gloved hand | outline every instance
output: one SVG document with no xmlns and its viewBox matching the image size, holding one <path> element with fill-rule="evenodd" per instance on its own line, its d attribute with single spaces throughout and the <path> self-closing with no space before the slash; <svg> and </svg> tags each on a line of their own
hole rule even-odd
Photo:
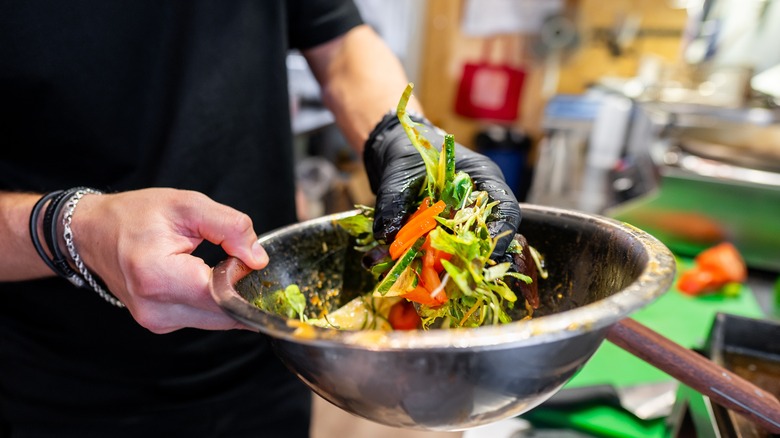
<svg viewBox="0 0 780 438">
<path fill-rule="evenodd" d="M 375 128 L 366 143 L 364 151 L 364 162 L 372 191 L 377 196 L 374 217 L 374 235 L 377 240 L 384 242 L 390 242 L 401 227 L 405 219 L 412 213 L 425 177 L 425 167 L 421 157 L 408 138 L 396 115 L 386 115 Z M 474 182 L 477 190 L 487 191 L 491 200 L 500 202 L 494 209 L 488 225 L 492 237 L 509 230 L 497 243 L 491 258 L 498 259 L 502 257 L 518 228 L 521 218 L 521 212 L 517 201 L 512 191 L 506 183 L 499 167 L 490 159 L 461 145 L 455 144 L 456 170 L 468 173 Z M 425 120 L 417 117 L 411 117 L 416 123 L 426 123 L 430 128 L 422 133 L 435 147 L 441 147 L 444 133 Z"/>
</svg>

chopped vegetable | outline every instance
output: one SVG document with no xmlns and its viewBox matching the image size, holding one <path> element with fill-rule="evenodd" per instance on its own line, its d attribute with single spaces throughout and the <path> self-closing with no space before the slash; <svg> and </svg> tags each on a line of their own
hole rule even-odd
<svg viewBox="0 0 780 438">
<path fill-rule="evenodd" d="M 429 290 L 422 286 L 418 286 L 400 296 L 410 301 L 424 305 L 433 307 L 437 307 L 446 302 L 446 295 L 443 291 L 434 296 L 432 294 Z"/>
<path fill-rule="evenodd" d="M 441 273 L 444 269 L 442 264 L 442 260 L 449 260 L 452 258 L 452 254 L 440 250 L 432 247 L 430 243 L 430 232 L 427 236 L 422 248 L 425 252 L 423 258 L 423 266 L 431 266 L 437 273 Z"/>
<path fill-rule="evenodd" d="M 426 197 L 421 201 L 420 205 L 416 211 L 410 216 L 408 220 L 411 221 L 423 212 L 428 208 L 433 205 L 433 202 L 430 197 Z"/>
<path fill-rule="evenodd" d="M 380 283 L 375 287 L 375 294 L 384 295 L 388 292 L 396 281 L 418 255 L 419 247 L 423 242 L 418 239 L 418 243 L 409 248 L 403 256 L 399 258 L 395 264 Z"/>
<path fill-rule="evenodd" d="M 441 199 L 445 200 L 448 206 L 454 207 L 458 201 L 454 198 L 453 188 L 453 184 L 455 177 L 455 145 L 454 136 L 450 134 L 446 134 L 444 138 L 444 143 L 440 155 L 438 170 L 437 186 L 440 190 Z"/>
<path fill-rule="evenodd" d="M 747 276 L 747 269 L 744 261 L 740 253 L 734 245 L 728 242 L 724 242 L 701 252 L 695 259 L 696 264 L 702 269 L 713 272 L 718 278 L 728 282 L 743 282 Z"/>
<path fill-rule="evenodd" d="M 339 226 L 346 230 L 348 233 L 356 238 L 356 249 L 363 252 L 370 250 L 378 244 L 373 237 L 373 209 L 365 206 L 359 206 L 361 210 L 361 214 L 346 217 L 339 220 Z"/>
<path fill-rule="evenodd" d="M 418 328 L 421 320 L 414 307 L 409 301 L 402 300 L 392 306 L 388 316 L 388 321 L 394 330 L 414 330 Z"/>
<path fill-rule="evenodd" d="M 712 272 L 695 267 L 682 273 L 678 279 L 677 284 L 677 289 L 680 291 L 689 295 L 695 295 L 704 293 L 704 292 L 716 290 L 718 282 Z"/>
<path fill-rule="evenodd" d="M 437 180 L 439 153 L 419 131 L 416 127 L 416 123 L 412 121 L 406 110 L 407 103 L 412 94 L 413 84 L 408 84 L 402 95 L 397 107 L 397 115 L 411 143 L 420 154 L 424 162 L 426 170 L 426 185 L 429 196 L 433 197 L 436 192 L 435 184 Z"/>
<path fill-rule="evenodd" d="M 423 266 L 420 273 L 423 288 L 429 292 L 430 296 L 436 300 L 438 304 L 442 304 L 447 301 L 447 297 L 443 289 L 443 286 L 438 273 L 432 268 L 434 267 Z"/>
<path fill-rule="evenodd" d="M 404 300 L 398 297 L 383 297 L 359 296 L 332 312 L 316 319 L 309 319 L 305 322 L 312 325 L 343 330 L 389 330 L 393 328 L 388 321 L 387 316 L 394 305 Z"/>
<path fill-rule="evenodd" d="M 298 318 L 302 321 L 306 321 L 306 316 L 304 311 L 306 306 L 306 299 L 297 285 L 291 284 L 284 289 L 271 292 L 268 297 L 258 296 L 253 300 L 253 304 L 259 308 L 265 310 L 285 316 L 288 318 Z"/>
<path fill-rule="evenodd" d="M 394 241 L 390 246 L 390 255 L 395 260 L 405 251 L 409 248 L 420 238 L 436 227 L 437 223 L 436 217 L 443 211 L 446 206 L 444 202 L 440 200 L 433 205 L 424 209 L 412 219 L 407 222 L 398 232 Z"/>
<path fill-rule="evenodd" d="M 677 289 L 686 294 L 695 295 L 721 290 L 727 284 L 744 282 L 747 276 L 747 267 L 742 257 L 736 248 L 731 243 L 725 242 L 705 250 L 695 257 L 693 267 L 680 275 L 677 284 Z"/>
</svg>

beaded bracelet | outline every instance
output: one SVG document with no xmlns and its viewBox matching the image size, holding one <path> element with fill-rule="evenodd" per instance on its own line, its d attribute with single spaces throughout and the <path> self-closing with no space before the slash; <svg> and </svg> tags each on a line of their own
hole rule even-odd
<svg viewBox="0 0 780 438">
<path fill-rule="evenodd" d="M 103 288 L 94 278 L 83 262 L 75 247 L 74 240 L 74 236 L 71 227 L 72 219 L 75 208 L 83 196 L 87 194 L 103 194 L 100 191 L 88 188 L 78 188 L 68 199 L 64 207 L 64 214 L 62 219 L 63 231 L 63 236 L 69 255 L 84 279 L 92 288 L 101 297 L 111 304 L 117 307 L 125 307 L 123 303 L 110 293 Z"/>
</svg>

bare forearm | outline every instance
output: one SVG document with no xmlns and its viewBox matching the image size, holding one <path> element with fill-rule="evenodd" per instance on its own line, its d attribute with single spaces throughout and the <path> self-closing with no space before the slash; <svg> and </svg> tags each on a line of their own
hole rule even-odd
<svg viewBox="0 0 780 438">
<path fill-rule="evenodd" d="M 0 263 L 0 281 L 18 281 L 54 275 L 37 254 L 32 244 L 28 227 L 30 214 L 34 205 L 40 198 L 40 194 L 0 192 L 0 254 L 4 254 Z"/>
<path fill-rule="evenodd" d="M 338 39 L 306 51 L 304 53 L 321 85 L 324 103 L 334 113 L 336 121 L 348 141 L 356 150 L 361 151 L 364 143 L 371 131 L 385 113 L 396 106 L 408 80 L 402 66 L 397 58 L 373 30 L 366 25 L 357 27 Z M 409 104 L 409 108 L 419 112 L 421 106 L 414 100 Z"/>
<path fill-rule="evenodd" d="M 78 269 L 84 278 L 97 277 L 105 284 L 107 290 L 125 305 L 139 324 L 156 333 L 165 333 L 184 327 L 224 330 L 239 327 L 237 322 L 222 311 L 210 295 L 208 285 L 211 268 L 201 259 L 190 255 L 204 240 L 220 245 L 227 254 L 239 258 L 252 269 L 261 269 L 269 262 L 265 251 L 259 246 L 250 216 L 218 203 L 199 192 L 153 188 L 109 194 L 86 194 L 68 191 L 69 242 L 78 249 L 77 255 L 69 254 L 72 268 L 79 263 Z M 41 195 L 0 192 L 0 250 L 4 254 L 0 266 L 0 281 L 15 281 L 56 275 L 37 254 L 28 231 L 30 213 Z M 39 221 L 39 236 L 43 228 Z M 61 249 L 65 240 L 59 242 Z"/>
</svg>

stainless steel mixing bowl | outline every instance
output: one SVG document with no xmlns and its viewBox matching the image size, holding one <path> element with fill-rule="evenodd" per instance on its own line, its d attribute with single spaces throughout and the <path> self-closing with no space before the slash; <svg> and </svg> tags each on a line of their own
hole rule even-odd
<svg viewBox="0 0 780 438">
<path fill-rule="evenodd" d="M 519 231 L 544 255 L 550 278 L 539 282 L 542 305 L 533 319 L 483 328 L 399 332 L 350 332 L 311 327 L 260 310 L 249 302 L 295 282 L 308 295 L 310 312 L 324 305 L 333 308 L 371 287 L 371 279 L 359 269 L 359 256 L 352 248 L 349 237 L 333 221 L 355 212 L 343 213 L 293 225 L 260 237 L 271 259 L 266 269 L 254 272 L 234 257 L 221 262 L 212 272 L 212 295 L 231 316 L 271 337 L 274 348 L 283 362 L 317 394 L 348 412 L 388 426 L 428 430 L 461 430 L 515 416 L 538 406 L 569 380 L 587 361 L 603 341 L 610 326 L 659 297 L 668 289 L 674 277 L 675 261 L 669 250 L 652 236 L 629 225 L 606 218 L 571 211 L 523 204 L 523 220 Z"/>
</svg>

